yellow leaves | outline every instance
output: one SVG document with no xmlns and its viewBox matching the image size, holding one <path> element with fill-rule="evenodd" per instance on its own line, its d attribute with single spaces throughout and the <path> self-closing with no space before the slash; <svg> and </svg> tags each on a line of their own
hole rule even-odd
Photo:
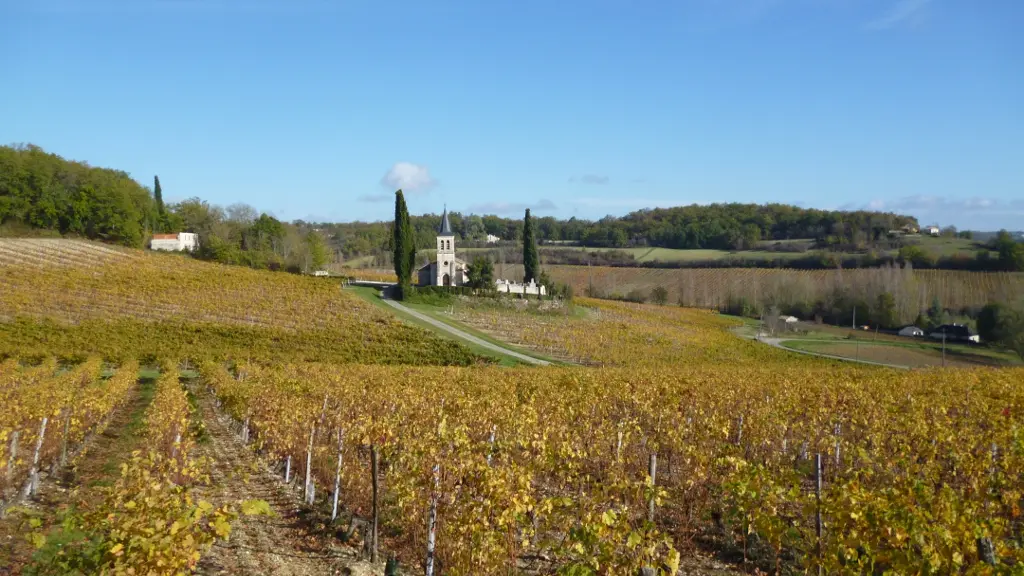
<svg viewBox="0 0 1024 576">
<path fill-rule="evenodd" d="M 110 549 L 110 553 L 116 556 L 122 556 L 124 548 L 123 544 L 118 543 Z"/>
</svg>

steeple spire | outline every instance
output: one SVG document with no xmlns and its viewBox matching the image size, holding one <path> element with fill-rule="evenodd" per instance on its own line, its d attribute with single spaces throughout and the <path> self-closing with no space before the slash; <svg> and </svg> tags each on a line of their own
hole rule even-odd
<svg viewBox="0 0 1024 576">
<path fill-rule="evenodd" d="M 439 232 L 439 236 L 454 236 L 448 217 L 446 204 L 444 210 L 442 217 L 441 226 Z"/>
</svg>

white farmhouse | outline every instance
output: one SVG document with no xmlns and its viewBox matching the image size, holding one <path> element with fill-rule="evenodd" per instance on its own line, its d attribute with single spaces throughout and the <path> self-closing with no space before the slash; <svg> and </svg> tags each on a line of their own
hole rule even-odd
<svg viewBox="0 0 1024 576">
<path fill-rule="evenodd" d="M 932 236 L 939 236 L 941 232 L 940 228 L 935 225 L 931 225 L 933 226 L 928 226 L 926 229 L 927 233 Z"/>
<path fill-rule="evenodd" d="M 486 242 L 489 244 L 498 243 L 501 239 L 501 238 L 497 236 L 492 234 L 488 234 L 486 238 Z"/>
<path fill-rule="evenodd" d="M 192 251 L 198 248 L 198 235 L 195 233 L 182 232 L 175 234 L 154 234 L 150 243 L 151 250 L 174 251 Z"/>
</svg>

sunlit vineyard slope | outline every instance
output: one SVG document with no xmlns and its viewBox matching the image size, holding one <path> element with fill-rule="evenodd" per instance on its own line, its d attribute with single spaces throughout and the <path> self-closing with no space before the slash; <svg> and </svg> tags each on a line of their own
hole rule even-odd
<svg viewBox="0 0 1024 576">
<path fill-rule="evenodd" d="M 462 346 L 409 326 L 340 289 L 338 283 L 327 279 L 250 270 L 242 267 L 206 263 L 175 255 L 115 250 L 92 244 L 69 241 L 1 241 L 0 253 L 0 353 L 75 354 L 97 353 L 105 356 L 132 357 L 152 355 L 195 359 L 233 356 L 372 363 L 467 364 L 475 358 Z"/>
<path fill-rule="evenodd" d="M 509 342 L 575 363 L 594 366 L 664 366 L 672 364 L 713 364 L 746 365 L 780 361 L 788 363 L 809 361 L 804 358 L 738 338 L 726 330 L 737 322 L 707 310 L 617 302 L 583 298 L 578 298 L 576 302 L 582 313 L 571 315 L 558 312 L 544 314 L 508 307 L 461 305 L 455 309 L 455 317 L 466 324 Z"/>
</svg>

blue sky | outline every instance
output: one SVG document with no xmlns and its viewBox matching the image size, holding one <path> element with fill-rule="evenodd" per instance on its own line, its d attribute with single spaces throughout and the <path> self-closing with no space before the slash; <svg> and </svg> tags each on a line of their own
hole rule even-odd
<svg viewBox="0 0 1024 576">
<path fill-rule="evenodd" d="M 125 170 L 146 184 L 158 173 L 168 200 L 198 196 L 223 205 L 242 201 L 286 219 L 369 220 L 390 218 L 393 188 L 404 186 L 412 213 L 439 212 L 444 204 L 456 210 L 519 216 L 527 205 L 540 214 L 597 218 L 640 208 L 720 201 L 781 202 L 821 208 L 879 208 L 909 213 L 929 222 L 984 229 L 1024 227 L 1024 2 L 1017 0 L 423 0 L 419 1 L 219 0 L 0 0 L 0 143 L 32 142 L 63 156 Z"/>
</svg>

